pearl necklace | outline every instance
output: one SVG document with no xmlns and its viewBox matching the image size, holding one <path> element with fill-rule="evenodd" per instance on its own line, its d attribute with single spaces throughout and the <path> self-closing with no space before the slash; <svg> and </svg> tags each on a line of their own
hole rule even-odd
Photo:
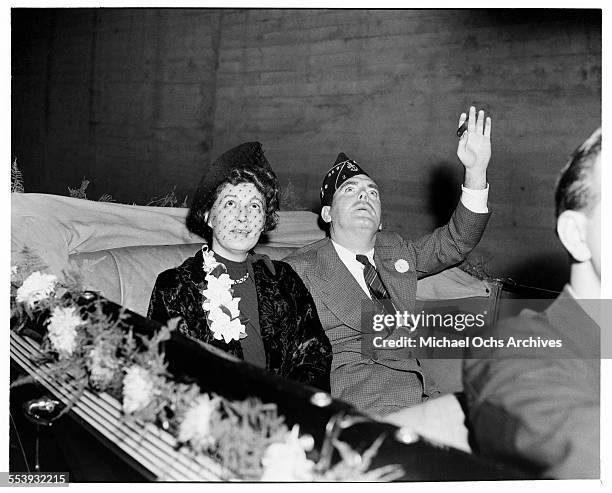
<svg viewBox="0 0 612 493">
<path fill-rule="evenodd" d="M 235 280 L 232 280 L 233 284 L 234 285 L 241 284 L 246 281 L 249 277 L 249 272 L 246 273 L 246 274 L 239 279 Z"/>
</svg>

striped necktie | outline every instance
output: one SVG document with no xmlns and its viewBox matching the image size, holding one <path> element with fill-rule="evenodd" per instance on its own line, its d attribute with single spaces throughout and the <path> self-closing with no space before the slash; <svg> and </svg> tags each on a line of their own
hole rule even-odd
<svg viewBox="0 0 612 493">
<path fill-rule="evenodd" d="M 370 292 L 373 301 L 389 300 L 390 298 L 389 294 L 376 269 L 369 261 L 365 255 L 356 255 L 356 260 L 364 265 L 364 278 Z"/>
<path fill-rule="evenodd" d="M 356 255 L 356 260 L 364 265 L 364 270 L 363 272 L 365 281 L 370 293 L 374 307 L 376 312 L 382 314 L 392 314 L 393 310 L 391 309 L 392 303 L 390 299 L 390 296 L 376 269 L 369 261 L 366 255 Z M 385 339 L 392 335 L 394 329 L 390 327 L 385 327 Z"/>
</svg>

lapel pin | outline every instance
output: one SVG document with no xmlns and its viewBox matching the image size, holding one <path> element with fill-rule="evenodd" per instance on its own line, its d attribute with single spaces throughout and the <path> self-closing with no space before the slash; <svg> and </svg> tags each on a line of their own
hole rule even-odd
<svg viewBox="0 0 612 493">
<path fill-rule="evenodd" d="M 399 259 L 395 262 L 394 266 L 397 272 L 401 273 L 405 273 L 409 270 L 409 266 L 408 262 L 404 259 Z"/>
</svg>

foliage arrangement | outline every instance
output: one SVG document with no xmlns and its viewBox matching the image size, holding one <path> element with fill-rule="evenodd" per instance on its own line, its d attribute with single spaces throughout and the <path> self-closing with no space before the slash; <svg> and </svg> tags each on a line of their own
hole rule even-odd
<svg viewBox="0 0 612 493">
<path fill-rule="evenodd" d="M 188 206 L 187 200 L 189 196 L 185 196 L 181 203 L 176 195 L 176 185 L 169 192 L 164 195 L 158 197 L 154 197 L 145 205 L 149 206 L 164 207 L 174 207 L 187 208 Z"/>
<path fill-rule="evenodd" d="M 15 158 L 11 166 L 11 193 L 24 193 L 24 187 L 22 174 L 17 165 L 17 159 Z"/>
<path fill-rule="evenodd" d="M 86 190 L 90 183 L 90 181 L 84 178 L 83 179 L 79 188 L 75 189 L 68 187 L 70 197 L 82 199 L 89 200 L 86 193 Z M 103 202 L 115 202 L 111 194 L 106 194 L 101 195 L 98 201 Z"/>
<path fill-rule="evenodd" d="M 68 412 L 86 389 L 110 394 L 122 404 L 123 419 L 154 423 L 174 436 L 179 445 L 194 454 L 211 457 L 221 465 L 228 479 L 279 481 L 385 481 L 400 478 L 404 473 L 398 466 L 387 466 L 369 471 L 371 461 L 382 441 L 382 437 L 361 455 L 342 442 L 333 441 L 342 459 L 330 468 L 331 457 L 320 457 L 316 463 L 307 456 L 313 451 L 314 440 L 308 435 L 300 435 L 298 425 L 289 430 L 276 405 L 253 398 L 242 401 L 231 401 L 220 395 L 205 392 L 196 384 L 176 381 L 168 371 L 161 343 L 169 339 L 176 325 L 175 319 L 150 336 L 135 334 L 127 321 L 128 315 L 123 309 L 117 314 L 107 314 L 104 309 L 104 301 L 97 298 L 84 303 L 84 292 L 79 275 L 66 273 L 63 280 L 44 272 L 44 262 L 30 251 L 24 248 L 21 263 L 11 269 L 11 330 L 27 335 L 30 324 L 47 327 L 41 346 L 41 362 L 47 362 L 51 378 L 62 379 L 68 375 L 77 390 L 62 412 Z M 12 383 L 17 386 L 32 378 L 28 378 Z"/>
<path fill-rule="evenodd" d="M 176 193 L 176 185 L 169 191 L 163 195 L 152 197 L 144 206 L 188 208 L 188 194 L 181 201 Z M 281 189 L 279 199 L 280 205 L 282 210 L 306 210 L 306 207 L 302 207 L 298 198 L 295 187 L 291 181 L 288 181 L 285 186 Z M 22 174 L 17 165 L 16 158 L 11 165 L 11 192 L 21 193 L 24 192 L 24 184 Z M 87 189 L 91 183 L 90 180 L 83 178 L 78 188 L 74 188 L 68 187 L 69 196 L 75 198 L 86 200 L 90 200 L 87 195 Z M 103 193 L 97 201 L 106 202 L 117 202 L 110 193 Z"/>
</svg>

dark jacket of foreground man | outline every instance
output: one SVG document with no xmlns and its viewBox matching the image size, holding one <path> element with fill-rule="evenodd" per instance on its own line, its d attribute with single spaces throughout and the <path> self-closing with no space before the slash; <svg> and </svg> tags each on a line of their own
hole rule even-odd
<svg viewBox="0 0 612 493">
<path fill-rule="evenodd" d="M 247 262 L 248 271 L 255 281 L 261 334 L 266 356 L 266 370 L 281 376 L 328 391 L 330 387 L 329 379 L 332 356 L 330 343 L 321 326 L 313 300 L 300 278 L 289 265 L 281 261 L 273 261 L 263 255 L 249 255 Z M 222 339 L 217 341 L 208 327 L 206 315 L 202 307 L 203 299 L 201 292 L 206 286 L 206 275 L 202 268 L 202 252 L 199 251 L 180 266 L 163 272 L 158 276 L 151 298 L 148 317 L 163 324 L 173 317 L 181 317 L 178 328 L 182 333 L 223 350 L 244 360 L 241 344 L 236 339 L 227 343 Z"/>
<path fill-rule="evenodd" d="M 541 313 L 525 310 L 517 317 L 502 322 L 496 329 L 496 337 L 506 339 L 511 335 L 516 339 L 540 338 L 562 341 L 562 349 L 515 349 L 521 358 L 512 358 L 510 351 L 495 349 L 490 359 L 466 360 L 464 367 L 464 386 L 469 408 L 469 418 L 480 453 L 504 460 L 525 461 L 540 468 L 541 474 L 544 478 L 583 479 L 599 477 L 600 362 L 599 358 L 600 328 L 565 289 L 547 310 Z"/>
</svg>

